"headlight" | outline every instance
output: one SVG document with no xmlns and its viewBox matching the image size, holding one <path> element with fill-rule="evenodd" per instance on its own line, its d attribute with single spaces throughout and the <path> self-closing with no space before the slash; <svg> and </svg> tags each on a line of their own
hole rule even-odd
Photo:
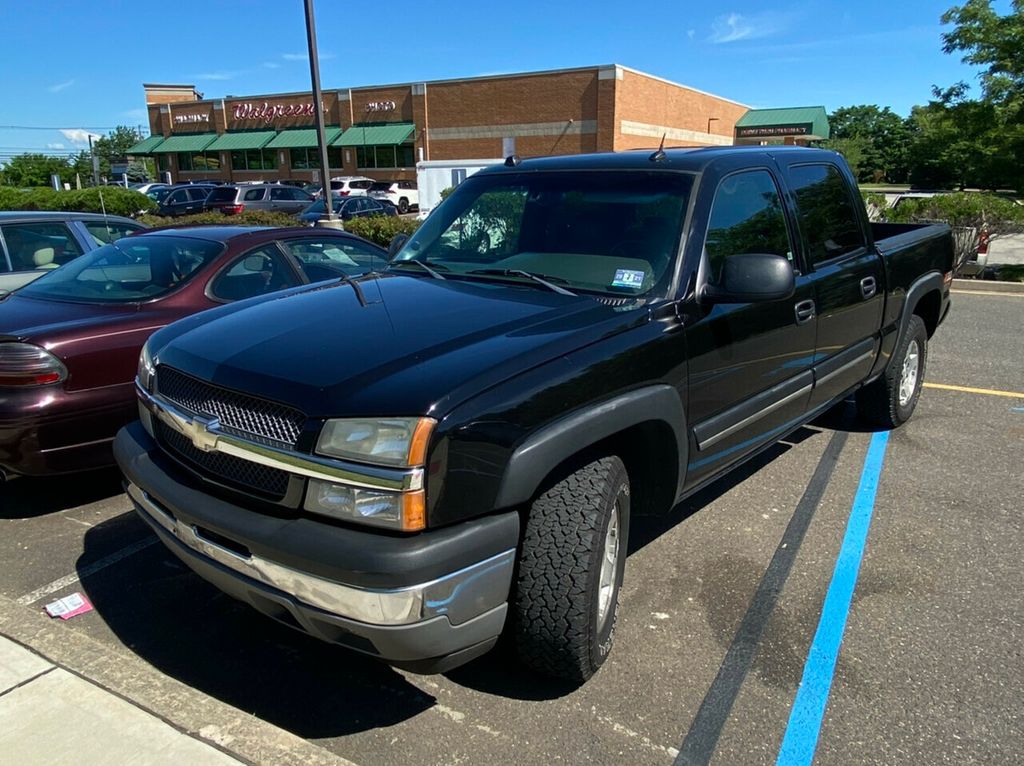
<svg viewBox="0 0 1024 766">
<path fill-rule="evenodd" d="M 385 466 L 409 466 L 424 465 L 429 438 L 436 421 L 430 418 L 377 418 L 371 419 L 340 419 L 327 421 L 320 435 L 316 450 L 321 455 Z"/>
<path fill-rule="evenodd" d="M 46 385 L 62 382 L 68 375 L 67 369 L 59 359 L 43 348 L 28 343 L 4 342 L 0 344 L 0 386 L 11 386 L 26 387 Z"/>
<path fill-rule="evenodd" d="M 305 506 L 307 510 L 342 520 L 403 531 L 418 531 L 425 528 L 425 500 L 423 491 L 403 492 L 379 491 L 310 479 Z"/>
<path fill-rule="evenodd" d="M 149 349 L 148 340 L 142 348 L 138 362 L 137 379 L 140 385 L 148 392 L 152 392 L 153 383 L 153 379 L 155 375 L 155 369 Z"/>
</svg>

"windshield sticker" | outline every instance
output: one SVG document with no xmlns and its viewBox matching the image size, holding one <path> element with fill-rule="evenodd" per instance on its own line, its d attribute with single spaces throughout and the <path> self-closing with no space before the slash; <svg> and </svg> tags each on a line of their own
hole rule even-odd
<svg viewBox="0 0 1024 766">
<path fill-rule="evenodd" d="M 641 270 L 634 270 L 618 269 L 615 273 L 611 286 L 616 287 L 624 287 L 637 289 L 642 287 L 643 281 L 645 276 L 645 272 Z"/>
</svg>

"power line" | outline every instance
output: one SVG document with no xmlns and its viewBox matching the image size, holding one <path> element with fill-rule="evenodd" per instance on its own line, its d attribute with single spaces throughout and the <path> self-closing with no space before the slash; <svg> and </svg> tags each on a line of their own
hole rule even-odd
<svg viewBox="0 0 1024 766">
<path fill-rule="evenodd" d="M 38 130 L 43 130 L 52 131 L 81 129 L 82 130 L 115 130 L 118 126 L 85 126 L 77 125 L 73 127 L 64 126 L 58 127 L 35 126 L 15 125 L 0 125 L 0 129 Z"/>
</svg>

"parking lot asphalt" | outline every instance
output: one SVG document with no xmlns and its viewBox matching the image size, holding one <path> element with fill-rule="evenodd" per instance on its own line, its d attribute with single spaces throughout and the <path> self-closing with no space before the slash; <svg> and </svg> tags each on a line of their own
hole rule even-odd
<svg viewBox="0 0 1024 766">
<path fill-rule="evenodd" d="M 392 669 L 282 627 L 224 596 L 180 565 L 130 512 L 115 471 L 45 480 L 22 479 L 0 488 L 0 595 L 19 603 L 27 621 L 48 601 L 81 589 L 93 601 L 95 611 L 52 626 L 52 635 L 86 636 L 113 656 L 141 660 L 176 682 L 359 764 L 669 763 L 766 764 L 776 762 L 784 737 L 814 738 L 816 764 L 956 763 L 1015 764 L 1024 761 L 1024 621 L 1021 446 L 1024 435 L 1024 296 L 957 293 L 952 314 L 931 342 L 926 381 L 993 392 L 926 388 L 911 422 L 889 435 L 862 555 L 820 724 L 790 725 L 790 715 L 811 649 L 830 625 L 838 559 L 854 504 L 863 504 L 867 454 L 875 436 L 841 406 L 663 517 L 634 519 L 614 652 L 594 679 L 576 690 L 538 678 L 518 668 L 507 646 L 445 676 L 418 676 Z"/>
</svg>

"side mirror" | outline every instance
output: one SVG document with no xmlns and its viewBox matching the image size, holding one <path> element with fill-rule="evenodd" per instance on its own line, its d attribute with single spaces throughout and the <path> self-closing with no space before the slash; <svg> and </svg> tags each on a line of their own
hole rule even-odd
<svg viewBox="0 0 1024 766">
<path fill-rule="evenodd" d="M 725 259 L 719 284 L 706 284 L 700 292 L 700 301 L 708 303 L 744 303 L 777 301 L 791 297 L 795 289 L 795 275 L 791 264 L 785 257 L 772 254 L 754 253 L 732 255 Z"/>
<path fill-rule="evenodd" d="M 398 253 L 408 240 L 409 236 L 403 233 L 399 233 L 394 236 L 389 244 L 388 251 L 388 256 L 389 262 Z"/>
</svg>

